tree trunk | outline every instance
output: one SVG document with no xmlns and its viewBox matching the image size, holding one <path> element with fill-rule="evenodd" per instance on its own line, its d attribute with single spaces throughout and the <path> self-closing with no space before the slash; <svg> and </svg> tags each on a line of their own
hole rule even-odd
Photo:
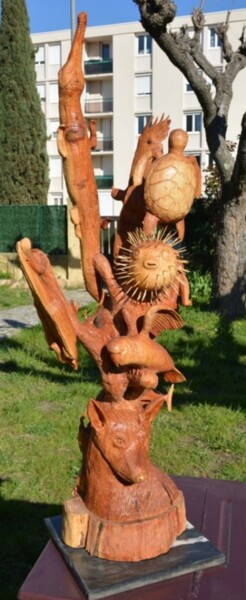
<svg viewBox="0 0 246 600">
<path fill-rule="evenodd" d="M 224 191 L 219 209 L 217 236 L 217 246 L 215 270 L 215 296 L 217 299 L 217 307 L 221 314 L 225 314 L 230 320 L 245 315 L 246 264 L 246 255 L 245 251 L 246 245 L 246 192 L 232 198 L 228 201 Z"/>
</svg>

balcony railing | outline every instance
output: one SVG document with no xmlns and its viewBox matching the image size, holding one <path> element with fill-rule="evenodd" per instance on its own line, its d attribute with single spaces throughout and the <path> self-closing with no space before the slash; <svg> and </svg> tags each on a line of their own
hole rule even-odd
<svg viewBox="0 0 246 600">
<path fill-rule="evenodd" d="M 113 111 L 113 99 L 111 98 L 98 98 L 100 99 L 85 100 L 84 109 L 86 114 L 87 113 L 108 113 Z"/>
<path fill-rule="evenodd" d="M 113 185 L 113 176 L 111 175 L 105 175 L 101 176 L 96 176 L 95 178 L 98 189 L 111 189 Z"/>
<path fill-rule="evenodd" d="M 96 148 L 92 149 L 95 151 L 112 151 L 113 149 L 113 138 L 107 138 L 103 137 L 105 138 L 97 138 L 97 144 Z"/>
<path fill-rule="evenodd" d="M 85 75 L 92 75 L 112 73 L 113 71 L 113 63 L 112 59 L 102 60 L 93 60 L 85 61 L 84 64 L 84 69 Z"/>
</svg>

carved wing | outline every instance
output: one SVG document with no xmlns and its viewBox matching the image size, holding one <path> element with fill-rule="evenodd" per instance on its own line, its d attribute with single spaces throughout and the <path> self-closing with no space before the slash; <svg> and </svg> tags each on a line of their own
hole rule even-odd
<svg viewBox="0 0 246 600">
<path fill-rule="evenodd" d="M 184 323 L 180 315 L 174 310 L 162 309 L 160 305 L 156 306 L 152 306 L 147 312 L 144 318 L 143 328 L 145 332 L 150 334 L 155 337 L 165 330 L 177 329 L 183 327 Z"/>
</svg>

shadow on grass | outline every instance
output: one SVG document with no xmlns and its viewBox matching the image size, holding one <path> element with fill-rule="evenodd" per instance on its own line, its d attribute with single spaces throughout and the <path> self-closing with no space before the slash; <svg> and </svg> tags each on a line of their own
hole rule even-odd
<svg viewBox="0 0 246 600">
<path fill-rule="evenodd" d="M 171 353 L 176 365 L 184 374 L 187 380 L 186 384 L 180 386 L 180 391 L 176 388 L 179 398 L 176 406 L 185 402 L 214 404 L 239 409 L 246 409 L 246 369 L 244 360 L 246 345 L 236 340 L 233 331 L 233 324 L 222 317 L 218 317 L 215 336 L 196 336 L 196 326 L 185 325 L 183 329 L 185 336 L 181 337 L 176 340 Z M 191 362 L 191 366 L 181 366 L 184 359 L 184 363 Z M 188 394 L 184 391 L 188 386 Z"/>
<path fill-rule="evenodd" d="M 187 383 L 176 386 L 177 402 L 175 399 L 175 409 L 187 402 L 215 405 L 238 408 L 245 410 L 246 406 L 246 369 L 242 358 L 245 354 L 246 344 L 240 342 L 240 337 L 235 338 L 233 324 L 220 317 L 216 321 L 211 319 L 211 324 L 215 329 L 211 337 L 204 332 L 197 334 L 195 320 L 192 324 L 192 316 L 187 314 L 187 323 L 182 330 L 174 332 L 170 331 L 169 342 L 164 333 L 163 343 L 171 353 L 177 367 L 183 371 L 187 379 Z M 7 600 L 16 600 L 17 592 L 40 554 L 49 538 L 44 522 L 44 518 L 60 513 L 62 508 L 58 505 L 52 505 L 14 500 L 6 501 L 0 496 L 1 531 L 0 572 L 2 599 Z M 31 368 L 32 375 L 40 374 L 49 381 L 67 384 L 73 381 L 84 379 L 100 383 L 100 376 L 91 357 L 86 357 L 82 371 L 75 373 L 65 366 L 56 363 L 55 357 L 48 357 L 41 352 L 36 354 L 38 366 L 40 360 L 48 365 L 46 369 Z M 0 363 L 0 370 L 7 372 L 15 371 L 30 374 L 30 368 L 20 366 L 17 359 Z M 25 351 L 26 341 L 22 342 L 18 339 L 7 339 L 2 342 L 3 350 L 13 349 Z"/>
<path fill-rule="evenodd" d="M 17 372 L 26 375 L 36 377 L 41 377 L 51 383 L 55 383 L 67 385 L 67 384 L 76 382 L 92 382 L 96 384 L 100 384 L 101 382 L 100 374 L 93 364 L 85 368 L 79 369 L 76 373 L 69 371 L 69 367 L 66 369 L 62 364 L 58 372 L 59 366 L 55 372 L 51 369 L 40 369 L 36 368 L 20 367 L 17 361 L 10 360 L 5 362 L 4 364 L 0 364 L 0 373 L 10 373 Z"/>
<path fill-rule="evenodd" d="M 5 600 L 16 600 L 18 591 L 44 548 L 49 539 L 49 534 L 44 522 L 45 518 L 56 515 L 61 513 L 61 506 L 29 502 L 22 500 L 4 500 L 0 491 L 1 538 L 0 553 L 0 564 L 1 598 Z M 5 482 L 0 479 L 0 485 L 3 488 Z"/>
<path fill-rule="evenodd" d="M 191 312 L 187 308 L 183 317 L 186 324 L 182 330 L 164 332 L 161 342 L 170 353 L 176 365 L 184 374 L 187 380 L 185 384 L 175 385 L 175 395 L 178 401 L 175 407 L 186 402 L 213 404 L 244 409 L 246 408 L 246 374 L 245 363 L 242 358 L 246 351 L 246 343 L 240 343 L 239 336 L 235 337 L 233 330 L 234 324 L 222 317 L 212 318 L 213 311 L 207 306 L 199 303 L 199 313 Z M 47 350 L 38 347 L 35 351 L 36 362 L 26 366 L 20 365 L 18 358 L 14 358 L 0 362 L 0 372 L 17 372 L 44 378 L 49 382 L 54 382 L 61 384 L 92 382 L 100 385 L 101 381 L 100 373 L 91 357 L 80 348 L 79 369 L 76 373 L 67 365 L 60 364 L 53 353 L 47 354 Z M 3 340 L 1 345 L 6 352 L 10 349 L 22 350 L 24 354 L 28 349 L 32 358 L 27 339 L 11 338 Z M 208 328 L 206 318 L 214 329 L 211 336 L 207 334 Z M 199 326 L 196 322 L 198 313 L 204 316 L 204 330 L 202 319 L 199 319 Z M 159 388 L 163 391 L 166 387 L 161 382 Z M 246 335 L 246 326 L 244 330 Z"/>
<path fill-rule="evenodd" d="M 0 360 L 0 373 L 18 373 L 24 375 L 33 375 L 33 377 L 40 376 L 50 382 L 67 385 L 76 381 L 81 382 L 90 381 L 100 385 L 101 381 L 101 378 L 99 370 L 91 357 L 84 351 L 84 356 L 79 362 L 79 367 L 77 371 L 75 371 L 68 365 L 58 362 L 54 352 L 50 351 L 50 355 L 43 356 L 42 353 L 34 355 L 37 360 L 37 366 L 42 361 L 42 368 L 34 365 L 25 367 L 18 362 L 18 359 Z M 1 341 L 1 349 L 5 351 L 7 356 L 8 350 L 21 350 L 24 354 L 26 351 L 26 341 L 22 342 L 15 338 L 6 338 Z"/>
</svg>

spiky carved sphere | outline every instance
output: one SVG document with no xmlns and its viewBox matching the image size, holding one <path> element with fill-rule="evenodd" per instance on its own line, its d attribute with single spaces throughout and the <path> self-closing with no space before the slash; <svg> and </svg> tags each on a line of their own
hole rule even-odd
<svg viewBox="0 0 246 600">
<path fill-rule="evenodd" d="M 154 238 L 149 236 L 146 236 L 142 230 L 138 230 L 128 235 L 130 245 L 128 249 L 122 250 L 118 257 L 116 267 L 116 275 L 124 290 L 132 297 L 142 301 L 147 300 L 154 300 L 160 292 L 166 293 L 170 287 L 174 287 L 179 275 L 184 269 L 178 253 L 173 247 L 174 243 L 177 243 L 177 239 L 170 235 L 162 237 L 163 233 Z"/>
<path fill-rule="evenodd" d="M 186 145 L 188 137 L 186 133 L 182 130 L 174 130 L 170 137 L 170 152 L 155 161 L 146 177 L 144 192 L 144 198 L 147 209 L 164 223 L 168 224 L 177 222 L 184 218 L 188 213 L 196 196 L 197 186 L 197 171 L 194 167 L 193 163 L 183 155 L 183 151 Z"/>
<path fill-rule="evenodd" d="M 132 252 L 131 259 L 131 270 L 132 276 L 140 290 L 155 290 L 159 291 L 164 288 L 168 288 L 175 280 L 178 270 L 177 259 L 175 251 L 169 246 L 159 241 L 150 240 L 142 243 L 139 247 L 135 247 Z"/>
</svg>

